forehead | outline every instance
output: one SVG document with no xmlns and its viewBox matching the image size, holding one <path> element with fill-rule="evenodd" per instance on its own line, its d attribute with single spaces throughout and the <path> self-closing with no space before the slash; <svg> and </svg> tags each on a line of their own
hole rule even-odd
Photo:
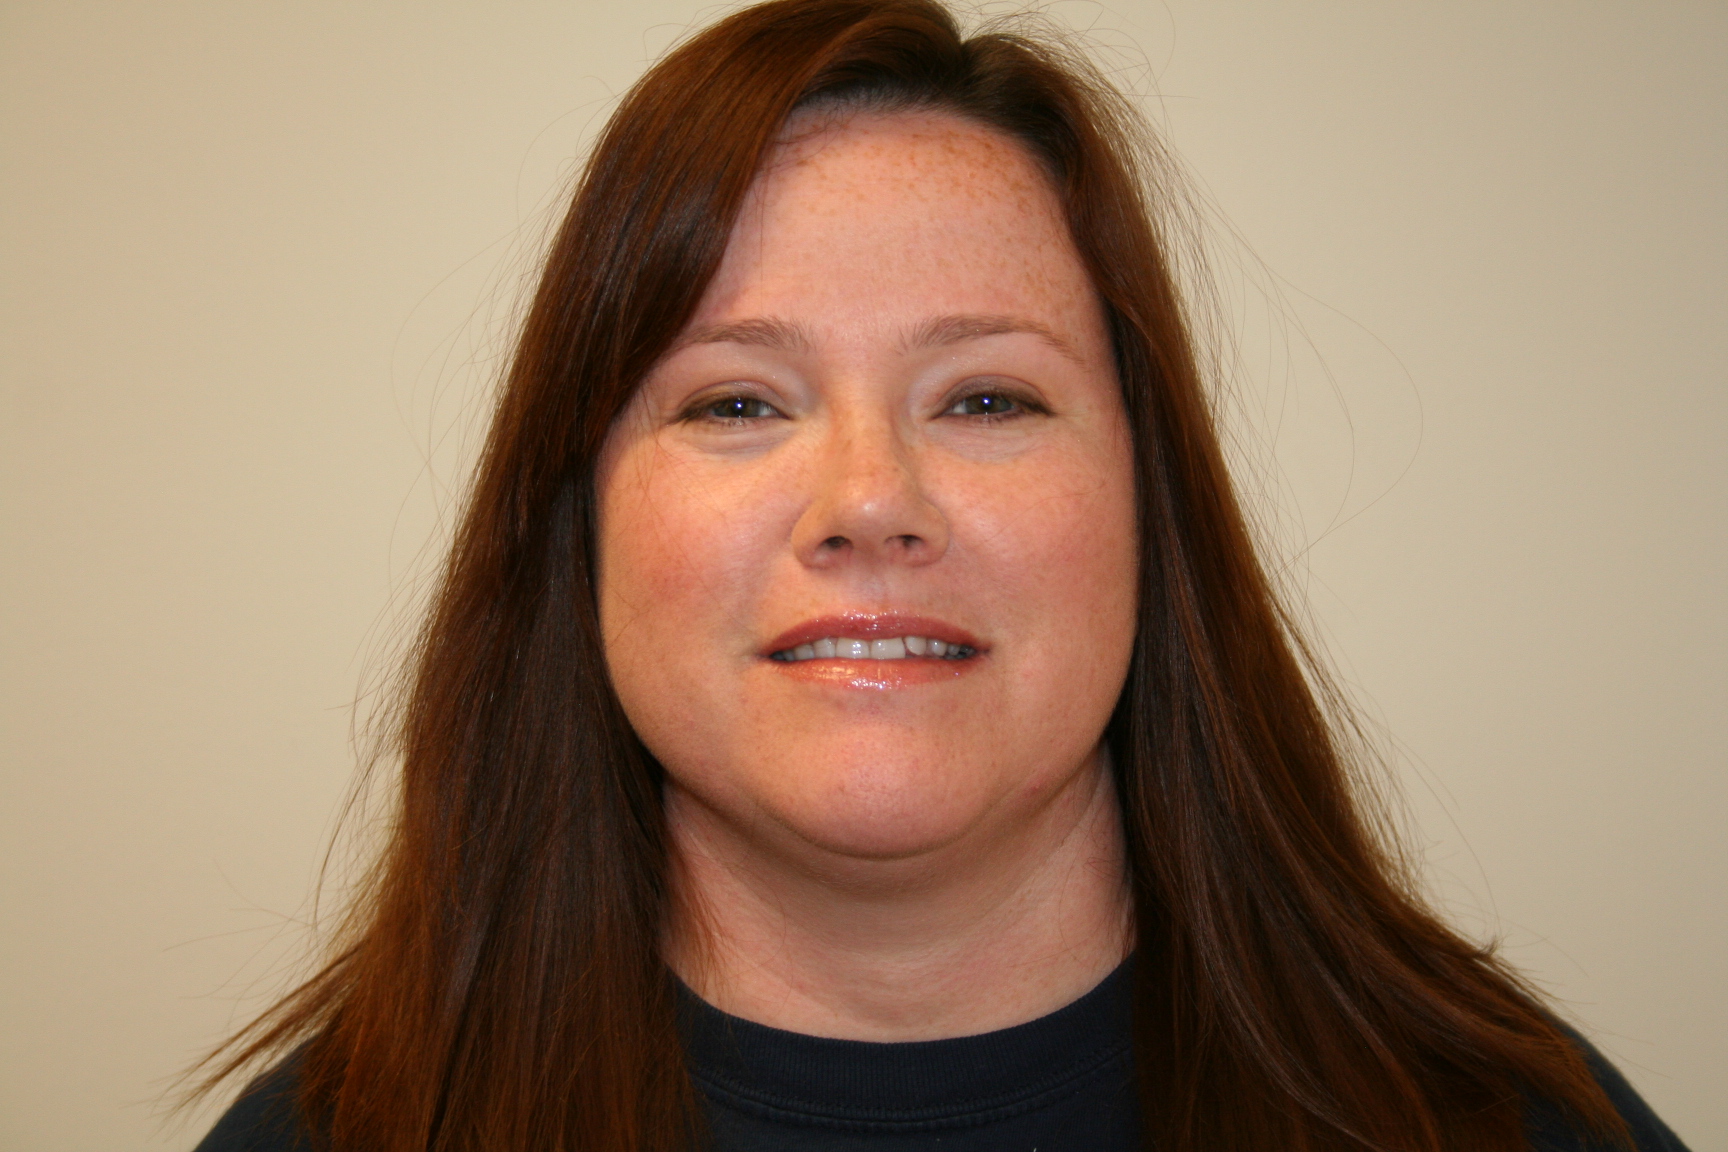
<svg viewBox="0 0 1728 1152">
<path fill-rule="evenodd" d="M 1056 206 L 1050 181 L 1024 145 L 999 130 L 952 113 L 938 111 L 854 112 L 815 110 L 796 114 L 782 131 L 758 181 L 757 192 L 768 195 L 875 186 L 900 188 L 909 196 L 994 200 L 1005 197 L 1028 209 Z"/>
<path fill-rule="evenodd" d="M 948 113 L 806 113 L 788 125 L 747 199 L 702 312 L 708 321 L 718 313 L 781 315 L 793 311 L 844 315 L 929 312 L 1034 313 L 1064 328 L 1082 327 L 1093 296 L 1051 181 L 1023 145 L 994 130 Z"/>
</svg>

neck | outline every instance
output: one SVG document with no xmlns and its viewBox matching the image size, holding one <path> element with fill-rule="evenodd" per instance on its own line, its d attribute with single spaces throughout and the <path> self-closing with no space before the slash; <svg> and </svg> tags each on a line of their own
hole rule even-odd
<svg viewBox="0 0 1728 1152">
<path fill-rule="evenodd" d="M 665 802 L 674 857 L 674 901 L 665 941 L 667 963 L 700 997 L 721 1010 L 769 1026 L 811 1035 L 877 1041 L 925 1040 L 976 1034 L 1024 1023 L 1070 1004 L 1099 983 L 1126 956 L 1131 935 L 1119 812 L 1107 763 L 1101 753 L 1046 804 L 1006 828 L 983 826 L 925 853 L 887 860 L 844 857 L 805 842 L 753 835 L 669 783 Z"/>
</svg>

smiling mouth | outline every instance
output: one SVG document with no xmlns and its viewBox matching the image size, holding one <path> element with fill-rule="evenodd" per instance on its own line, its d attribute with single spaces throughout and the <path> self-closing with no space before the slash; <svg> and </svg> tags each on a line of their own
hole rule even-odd
<svg viewBox="0 0 1728 1152">
<path fill-rule="evenodd" d="M 977 649 L 971 646 L 915 635 L 870 638 L 828 637 L 771 652 L 769 659 L 788 663 L 827 659 L 888 661 L 903 660 L 927 660 L 962 661 L 977 655 Z"/>
</svg>

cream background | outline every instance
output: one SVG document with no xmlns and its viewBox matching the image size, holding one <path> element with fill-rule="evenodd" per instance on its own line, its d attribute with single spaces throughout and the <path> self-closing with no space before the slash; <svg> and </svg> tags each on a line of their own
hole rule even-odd
<svg viewBox="0 0 1728 1152">
<path fill-rule="evenodd" d="M 643 64 L 710 7 L 689 3 L 12 3 L 0 5 L 0 186 L 4 649 L 3 941 L 0 945 L 0 1149 L 39 1152 L 192 1146 L 210 1118 L 163 1126 L 155 1106 L 168 1076 L 262 1003 L 299 949 L 314 874 L 352 767 L 350 702 L 383 658 L 462 462 L 512 294 L 571 158 Z M 1113 2 L 1053 8 L 1151 60 L 1170 137 L 1249 247 L 1277 274 L 1334 380 L 1291 338 L 1265 339 L 1257 306 L 1244 304 L 1244 408 L 1277 454 L 1286 539 L 1314 543 L 1292 570 L 1367 712 L 1398 741 L 1405 788 L 1437 889 L 1471 931 L 1502 933 L 1514 958 L 1554 990 L 1695 1149 L 1728 1149 L 1724 863 L 1724 121 L 1728 9 L 1714 3 Z"/>
</svg>

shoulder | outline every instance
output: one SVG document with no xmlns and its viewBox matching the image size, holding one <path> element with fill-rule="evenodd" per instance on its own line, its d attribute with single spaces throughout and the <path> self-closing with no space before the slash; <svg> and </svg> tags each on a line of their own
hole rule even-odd
<svg viewBox="0 0 1728 1152">
<path fill-rule="evenodd" d="M 313 1152 L 313 1145 L 300 1113 L 296 1097 L 299 1082 L 297 1060 L 291 1057 L 250 1084 L 193 1152 Z"/>
<path fill-rule="evenodd" d="M 1582 1051 L 1594 1076 L 1628 1127 L 1636 1152 L 1688 1152 L 1685 1145 L 1655 1113 L 1619 1071 L 1587 1040 L 1572 1029 L 1561 1025 Z M 1538 1101 L 1530 1109 L 1528 1126 L 1531 1152 L 1614 1152 L 1610 1147 L 1580 1134 L 1559 1109 Z"/>
</svg>

